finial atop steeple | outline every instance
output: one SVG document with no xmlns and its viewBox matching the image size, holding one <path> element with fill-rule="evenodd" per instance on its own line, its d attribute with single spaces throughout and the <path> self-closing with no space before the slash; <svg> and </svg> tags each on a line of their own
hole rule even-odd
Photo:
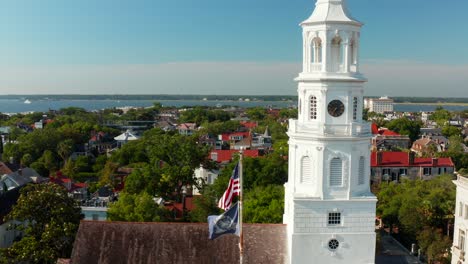
<svg viewBox="0 0 468 264">
<path fill-rule="evenodd" d="M 347 8 L 346 0 L 317 0 L 316 7 L 312 15 L 306 20 L 301 24 L 311 24 L 327 22 L 342 22 L 355 24 L 362 25 L 362 23 L 353 18 L 350 14 Z"/>
</svg>

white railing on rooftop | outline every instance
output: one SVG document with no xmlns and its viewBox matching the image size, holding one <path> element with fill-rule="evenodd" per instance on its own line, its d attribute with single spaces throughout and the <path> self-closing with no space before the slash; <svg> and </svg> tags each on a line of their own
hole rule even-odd
<svg viewBox="0 0 468 264">
<path fill-rule="evenodd" d="M 340 125 L 335 125 L 313 124 L 301 124 L 303 125 L 298 124 L 297 120 L 290 120 L 290 131 L 294 133 L 309 132 L 315 132 L 316 134 L 325 135 L 350 136 L 369 135 L 370 137 L 371 131 L 370 124 L 366 123 L 356 123 Z"/>
</svg>

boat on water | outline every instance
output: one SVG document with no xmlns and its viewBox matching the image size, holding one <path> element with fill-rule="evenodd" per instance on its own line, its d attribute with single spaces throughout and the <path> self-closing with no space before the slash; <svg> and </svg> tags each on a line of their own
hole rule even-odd
<svg viewBox="0 0 468 264">
<path fill-rule="evenodd" d="M 31 104 L 31 101 L 27 99 L 24 101 L 24 104 Z"/>
</svg>

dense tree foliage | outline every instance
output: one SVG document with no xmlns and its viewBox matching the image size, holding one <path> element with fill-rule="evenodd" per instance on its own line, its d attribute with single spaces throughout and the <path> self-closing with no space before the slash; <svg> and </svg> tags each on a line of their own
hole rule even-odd
<svg viewBox="0 0 468 264">
<path fill-rule="evenodd" d="M 244 210 L 244 222 L 249 223 L 281 223 L 284 211 L 284 186 L 280 185 L 269 185 L 265 186 L 259 186 L 252 189 L 246 193 L 243 206 Z"/>
<path fill-rule="evenodd" d="M 17 221 L 13 228 L 23 232 L 23 238 L 15 243 L 10 247 L 1 251 L 2 260 L 7 263 L 55 263 L 58 258 L 69 258 L 70 256 L 76 232 L 78 228 L 81 217 L 81 210 L 74 200 L 68 196 L 68 192 L 64 188 L 52 183 L 46 184 L 28 185 L 21 190 L 21 194 L 16 204 L 11 212 L 6 216 L 6 220 Z"/>
<path fill-rule="evenodd" d="M 207 162 L 209 148 L 196 143 L 196 137 L 183 136 L 178 134 L 165 133 L 157 128 L 146 132 L 139 141 L 128 143 L 115 153 L 112 158 L 104 167 L 101 180 L 108 183 L 112 184 L 110 176 L 117 166 L 128 165 L 135 168 L 131 174 L 126 178 L 124 190 L 116 203 L 112 204 L 110 208 L 109 219 L 123 221 L 141 221 L 138 219 L 146 219 L 143 221 L 160 221 L 167 220 L 167 212 L 153 202 L 153 206 L 149 206 L 149 198 L 157 196 L 169 200 L 180 201 L 182 194 L 182 186 L 197 184 L 194 177 L 194 170 Z M 138 208 L 146 208 L 152 212 L 145 215 L 139 213 Z"/>
<path fill-rule="evenodd" d="M 442 126 L 442 134 L 447 137 L 458 136 L 461 134 L 461 129 L 458 128 L 454 126 L 449 125 L 446 125 Z"/>
<path fill-rule="evenodd" d="M 415 141 L 419 136 L 422 125 L 423 125 L 421 121 L 413 121 L 405 117 L 397 119 L 391 121 L 387 124 L 387 128 L 403 135 L 408 135 L 411 141 Z"/>
<path fill-rule="evenodd" d="M 212 110 L 208 109 L 205 107 L 197 106 L 197 107 L 183 111 L 180 116 L 180 122 L 190 122 L 195 123 L 199 125 L 203 123 L 208 122 L 220 121 L 222 122 L 230 120 L 231 116 L 228 112 L 222 110 L 216 109 Z"/>
<path fill-rule="evenodd" d="M 246 110 L 247 115 L 250 119 L 258 121 L 263 120 L 266 118 L 267 114 L 267 112 L 265 108 L 261 107 L 256 107 L 254 108 L 250 108 Z"/>
<path fill-rule="evenodd" d="M 437 107 L 435 111 L 430 117 L 431 120 L 435 121 L 438 125 L 439 127 L 443 127 L 452 117 L 452 114 L 447 110 L 442 107 Z"/>
<path fill-rule="evenodd" d="M 461 136 L 457 135 L 458 136 L 452 136 L 448 139 L 450 143 L 447 151 L 437 153 L 436 157 L 447 157 L 451 158 L 454 163 L 457 170 L 463 170 L 461 169 L 467 170 L 468 168 L 468 153 L 465 152 L 463 147 L 462 144 L 463 140 Z"/>
<path fill-rule="evenodd" d="M 414 180 L 416 181 L 405 180 L 401 184 L 395 183 L 382 183 L 377 194 L 378 200 L 377 213 L 382 219 L 385 224 L 389 226 L 390 230 L 394 227 L 398 227 L 399 234 L 407 244 L 417 242 L 426 254 L 433 259 L 437 259 L 442 258 L 451 244 L 446 242 L 451 240 L 444 235 L 451 231 L 449 227 L 453 222 L 453 217 L 455 205 L 455 187 L 452 182 L 454 176 L 450 175 L 443 175 L 429 181 Z"/>
<path fill-rule="evenodd" d="M 109 208 L 108 212 L 108 218 L 113 221 L 122 221 L 145 222 L 158 222 L 167 221 L 171 219 L 169 211 L 155 203 L 152 196 L 146 193 L 136 194 L 130 194 L 123 192 L 119 197 L 119 201 L 115 203 Z"/>
</svg>

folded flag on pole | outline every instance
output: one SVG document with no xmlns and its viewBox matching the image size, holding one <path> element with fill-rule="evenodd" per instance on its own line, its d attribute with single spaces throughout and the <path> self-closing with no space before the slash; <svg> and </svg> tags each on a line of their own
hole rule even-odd
<svg viewBox="0 0 468 264">
<path fill-rule="evenodd" d="M 240 193 L 239 176 L 239 163 L 237 163 L 234 169 L 231 177 L 229 183 L 228 187 L 218 203 L 218 207 L 222 209 L 227 210 L 229 209 L 232 203 L 232 199 Z"/>
<path fill-rule="evenodd" d="M 238 204 L 236 203 L 228 210 L 222 214 L 218 215 L 208 216 L 209 232 L 209 239 L 214 239 L 225 234 L 234 234 L 239 236 L 240 229 L 239 228 L 238 214 L 239 212 L 238 208 Z"/>
</svg>

